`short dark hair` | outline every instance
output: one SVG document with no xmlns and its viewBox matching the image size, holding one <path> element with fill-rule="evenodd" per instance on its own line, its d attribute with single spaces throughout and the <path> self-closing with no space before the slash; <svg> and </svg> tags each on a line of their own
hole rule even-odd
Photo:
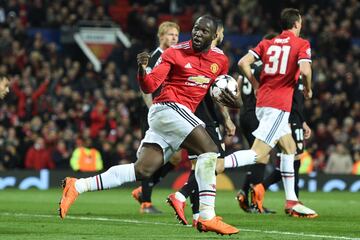
<svg viewBox="0 0 360 240">
<path fill-rule="evenodd" d="M 204 15 L 200 17 L 197 19 L 202 18 L 203 18 L 211 21 L 214 27 L 215 32 L 215 34 L 218 28 L 218 23 L 216 18 L 210 15 Z"/>
<path fill-rule="evenodd" d="M 278 35 L 280 34 L 277 33 L 269 33 L 265 35 L 264 35 L 263 39 L 271 40 L 272 39 Z"/>
<path fill-rule="evenodd" d="M 300 12 L 298 9 L 290 8 L 285 8 L 281 13 L 281 26 L 282 30 L 287 30 L 293 28 L 295 22 L 300 20 Z"/>
</svg>

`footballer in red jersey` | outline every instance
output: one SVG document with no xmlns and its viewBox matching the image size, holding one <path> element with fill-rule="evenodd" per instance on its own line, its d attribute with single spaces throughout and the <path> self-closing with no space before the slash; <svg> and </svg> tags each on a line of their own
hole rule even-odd
<svg viewBox="0 0 360 240">
<path fill-rule="evenodd" d="M 198 157 L 195 174 L 199 189 L 200 215 L 197 226 L 198 231 L 210 231 L 227 235 L 235 234 L 239 232 L 237 228 L 225 223 L 215 213 L 216 180 L 215 169 L 218 152 L 218 148 L 206 131 L 203 122 L 193 113 L 200 102 L 204 97 L 217 76 L 228 73 L 228 60 L 221 50 L 211 48 L 211 43 L 216 37 L 217 22 L 212 16 L 202 16 L 196 20 L 191 33 L 191 41 L 181 43 L 165 50 L 161 57 L 160 63 L 147 75 L 146 68 L 150 57 L 149 53 L 144 52 L 137 55 L 138 65 L 138 80 L 144 93 L 150 93 L 154 91 L 163 83 L 160 95 L 154 99 L 153 104 L 149 110 L 148 118 L 149 128 L 139 147 L 136 164 L 127 164 L 114 166 L 105 172 L 94 177 L 77 179 L 73 178 L 66 178 L 63 183 L 64 188 L 59 211 L 61 219 L 65 217 L 69 209 L 80 193 L 113 188 L 121 185 L 126 182 L 131 182 L 149 177 L 166 162 L 172 154 L 180 148 L 184 148 L 193 151 Z"/>
<path fill-rule="evenodd" d="M 314 210 L 306 207 L 300 203 L 295 193 L 294 172 L 294 157 L 296 150 L 296 146 L 291 134 L 291 130 L 288 121 L 290 113 L 293 95 L 294 87 L 299 74 L 301 74 L 304 82 L 304 93 L 306 98 L 311 98 L 312 94 L 311 87 L 311 51 L 309 42 L 299 37 L 302 25 L 302 21 L 300 13 L 297 9 L 288 8 L 283 10 L 281 14 L 281 25 L 283 32 L 279 35 L 270 40 L 266 39 L 262 40 L 256 47 L 250 50 L 248 54 L 241 58 L 238 64 L 243 73 L 250 81 L 256 93 L 256 116 L 259 121 L 259 126 L 253 133 L 255 140 L 250 150 L 246 150 L 238 151 L 225 158 L 225 168 L 228 166 L 242 166 L 252 164 L 266 164 L 268 160 L 267 156 L 273 147 L 278 144 L 282 150 L 280 168 L 281 174 L 283 181 L 286 199 L 285 212 L 291 216 L 312 218 L 318 216 Z M 257 60 L 261 60 L 264 66 L 260 76 L 260 84 L 256 79 L 251 70 L 251 65 Z M 264 196 L 258 196 L 260 199 Z"/>
</svg>

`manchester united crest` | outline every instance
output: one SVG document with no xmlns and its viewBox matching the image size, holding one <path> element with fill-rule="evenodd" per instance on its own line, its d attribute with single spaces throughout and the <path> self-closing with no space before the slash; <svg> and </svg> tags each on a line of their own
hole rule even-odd
<svg viewBox="0 0 360 240">
<path fill-rule="evenodd" d="M 216 73 L 219 69 L 219 68 L 218 64 L 214 63 L 212 64 L 211 64 L 210 68 L 212 72 L 212 73 Z"/>
</svg>

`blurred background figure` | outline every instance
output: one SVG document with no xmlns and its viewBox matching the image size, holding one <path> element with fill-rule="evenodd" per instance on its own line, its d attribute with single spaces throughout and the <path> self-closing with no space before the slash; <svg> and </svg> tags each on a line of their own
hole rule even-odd
<svg viewBox="0 0 360 240">
<path fill-rule="evenodd" d="M 340 143 L 339 142 L 336 146 L 335 151 L 333 151 L 330 155 L 326 166 L 324 170 L 326 172 L 324 173 L 335 174 L 350 174 L 352 171 L 352 165 L 353 165 L 350 153 L 349 152 L 346 148 L 344 144 Z"/>
<path fill-rule="evenodd" d="M 41 137 L 37 137 L 32 147 L 30 147 L 26 154 L 25 161 L 25 168 L 30 169 L 36 170 L 45 169 L 53 169 L 55 168 L 55 164 L 52 158 L 51 157 L 51 152 L 49 148 L 45 145 L 45 140 Z"/>
</svg>

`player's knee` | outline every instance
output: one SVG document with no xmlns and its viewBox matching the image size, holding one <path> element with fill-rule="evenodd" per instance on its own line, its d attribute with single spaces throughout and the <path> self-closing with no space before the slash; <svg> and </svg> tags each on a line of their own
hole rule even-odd
<svg viewBox="0 0 360 240">
<path fill-rule="evenodd" d="M 296 150 L 296 146 L 295 143 L 290 143 L 283 149 L 283 153 L 288 154 L 295 154 Z"/>
<path fill-rule="evenodd" d="M 143 166 L 137 165 L 135 165 L 135 173 L 137 180 L 141 180 L 142 179 L 151 177 L 154 172 L 151 168 Z"/>
<path fill-rule="evenodd" d="M 219 151 L 217 146 L 214 142 L 210 142 L 212 143 L 207 144 L 207 146 L 205 150 L 205 152 L 213 152 L 218 153 Z"/>
</svg>

